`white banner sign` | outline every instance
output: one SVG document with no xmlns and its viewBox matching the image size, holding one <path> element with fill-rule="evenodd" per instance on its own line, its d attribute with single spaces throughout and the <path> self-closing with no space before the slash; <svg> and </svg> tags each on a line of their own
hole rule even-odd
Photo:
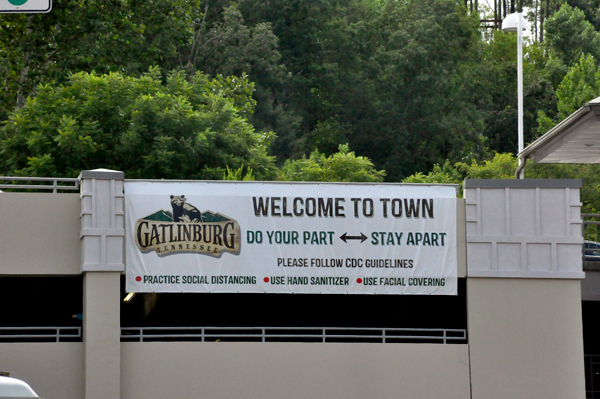
<svg viewBox="0 0 600 399">
<path fill-rule="evenodd" d="M 126 214 L 127 292 L 232 292 L 301 293 L 392 294 L 426 294 L 457 295 L 456 186 L 440 186 L 380 184 L 213 182 L 139 182 L 125 182 Z"/>
</svg>

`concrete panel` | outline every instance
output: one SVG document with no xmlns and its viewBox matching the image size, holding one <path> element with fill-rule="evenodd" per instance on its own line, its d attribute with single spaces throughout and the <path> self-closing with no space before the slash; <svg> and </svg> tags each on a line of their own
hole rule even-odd
<svg viewBox="0 0 600 399">
<path fill-rule="evenodd" d="M 124 211 L 123 172 L 100 169 L 91 171 L 83 171 L 81 175 L 81 233 L 82 260 L 81 271 L 124 271 Z"/>
<path fill-rule="evenodd" d="M 580 214 L 580 208 L 576 207 L 570 207 L 570 212 L 569 216 L 570 220 L 575 221 L 581 221 L 582 223 L 582 218 Z M 569 192 L 570 199 L 570 203 L 580 203 L 580 190 L 572 189 Z M 581 223 L 571 223 L 570 229 L 571 227 L 570 235 L 575 236 L 581 232 Z"/>
<path fill-rule="evenodd" d="M 2 256 L 0 260 L 0 274 L 20 275 L 33 274 L 80 274 L 81 264 L 81 258 L 79 234 L 80 224 L 80 203 L 78 194 L 24 193 L 0 193 L 0 252 Z"/>
<path fill-rule="evenodd" d="M 511 230 L 509 233 L 514 236 L 535 236 L 536 230 L 535 219 L 530 216 L 534 215 L 536 210 L 535 190 L 522 190 L 509 190 L 511 208 L 509 213 Z M 518 204 L 518 206 L 514 206 L 513 204 Z"/>
<path fill-rule="evenodd" d="M 83 337 L 85 358 L 84 365 L 84 390 L 86 399 L 119 398 L 120 368 L 120 272 L 85 272 L 84 279 Z"/>
<path fill-rule="evenodd" d="M 467 273 L 469 277 L 556 278 L 584 278 L 580 253 L 582 245 L 579 188 L 570 186 L 570 181 L 556 180 L 535 180 L 516 183 L 511 180 L 465 180 L 465 195 L 467 210 Z"/>
<path fill-rule="evenodd" d="M 492 243 L 468 243 L 467 259 L 468 271 L 469 275 L 473 274 L 476 271 L 492 271 Z"/>
<path fill-rule="evenodd" d="M 460 279 L 466 277 L 467 271 L 467 264 L 466 241 L 466 217 L 465 200 L 462 198 L 458 198 L 457 201 L 457 274 Z"/>
<path fill-rule="evenodd" d="M 580 282 L 576 280 L 472 278 L 467 280 L 468 304 L 468 322 L 472 375 L 472 399 L 521 399 L 542 398 L 546 399 L 585 398 Z"/>
<path fill-rule="evenodd" d="M 532 271 L 544 271 L 549 269 L 552 265 L 552 245 L 544 243 L 532 243 L 527 246 L 527 270 Z"/>
<path fill-rule="evenodd" d="M 573 266 L 572 262 L 576 259 L 581 259 L 581 252 L 582 250 L 580 246 L 572 245 L 568 245 L 556 244 L 557 258 L 557 267 L 559 271 L 565 271 L 572 270 Z M 581 263 L 580 260 L 577 264 Z"/>
<path fill-rule="evenodd" d="M 502 236 L 506 235 L 506 224 L 505 217 L 497 217 L 503 215 L 506 206 L 505 197 L 505 189 L 488 189 L 481 191 L 481 204 L 480 202 L 481 210 L 480 218 L 481 228 L 481 234 L 485 236 Z"/>
<path fill-rule="evenodd" d="M 521 243 L 497 243 L 498 251 L 498 266 L 500 270 L 521 270 Z"/>
<path fill-rule="evenodd" d="M 549 237 L 553 237 L 557 235 L 567 235 L 565 228 L 568 224 L 573 211 L 570 206 L 570 202 L 567 202 L 570 189 L 567 191 L 559 189 L 539 189 L 540 221 L 540 232 L 542 236 Z M 567 232 L 571 230 L 567 229 Z"/>
<path fill-rule="evenodd" d="M 122 343 L 122 364 L 121 399 L 205 398 L 220 399 L 309 398 L 313 399 L 324 398 L 366 399 L 457 398 L 466 399 L 470 398 L 468 354 L 468 345 L 397 344 L 238 343 Z"/>
<path fill-rule="evenodd" d="M 589 301 L 600 301 L 600 271 L 585 271 L 585 279 L 581 280 L 582 300 Z"/>
<path fill-rule="evenodd" d="M 10 376 L 26 381 L 42 398 L 53 399 L 83 399 L 83 343 L 0 343 L 0 371 L 10 372 Z"/>
</svg>

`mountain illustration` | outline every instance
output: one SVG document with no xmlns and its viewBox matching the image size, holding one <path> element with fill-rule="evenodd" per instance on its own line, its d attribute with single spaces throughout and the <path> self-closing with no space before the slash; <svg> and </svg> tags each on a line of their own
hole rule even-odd
<svg viewBox="0 0 600 399">
<path fill-rule="evenodd" d="M 152 214 L 145 217 L 144 216 L 144 220 L 160 221 L 165 222 L 171 222 L 173 221 L 172 212 L 163 210 L 160 210 Z"/>
<path fill-rule="evenodd" d="M 228 221 L 232 219 L 230 219 L 218 213 L 213 213 L 213 212 L 209 210 L 202 213 L 202 218 L 203 222 L 219 222 Z"/>
<path fill-rule="evenodd" d="M 160 210 L 156 212 L 143 218 L 145 220 L 167 222 L 173 222 L 172 212 L 164 210 Z M 202 220 L 204 223 L 219 222 L 227 221 L 232 220 L 218 213 L 215 213 L 209 210 L 202 213 Z"/>
</svg>

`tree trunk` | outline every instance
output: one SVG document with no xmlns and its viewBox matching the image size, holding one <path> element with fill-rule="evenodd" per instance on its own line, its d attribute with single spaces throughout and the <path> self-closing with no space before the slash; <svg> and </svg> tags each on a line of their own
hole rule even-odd
<svg viewBox="0 0 600 399">
<path fill-rule="evenodd" d="M 186 70 L 189 78 L 195 74 L 195 73 L 198 54 L 200 49 L 203 45 L 203 34 L 205 27 L 206 23 L 206 19 L 209 8 L 209 0 L 207 0 L 205 5 L 202 19 L 200 23 L 197 27 L 193 25 L 193 30 L 192 45 L 191 47 L 188 61 L 186 65 Z"/>
<path fill-rule="evenodd" d="M 495 29 L 498 29 L 498 23 L 495 21 L 498 21 L 498 12 L 497 1 L 499 0 L 494 0 L 494 23 Z"/>
<path fill-rule="evenodd" d="M 497 22 L 493 22 L 496 24 L 496 29 L 500 29 L 500 24 L 496 21 L 500 21 L 500 5 L 502 0 L 494 0 L 494 20 Z"/>
<path fill-rule="evenodd" d="M 23 64 L 21 70 L 17 94 L 17 102 L 16 104 L 17 108 L 22 108 L 25 103 L 25 97 L 24 93 L 25 89 L 28 79 L 28 75 L 30 63 L 30 52 L 32 47 L 30 42 L 31 38 L 32 29 L 31 27 L 34 15 L 30 14 L 27 19 L 26 30 L 25 36 L 23 40 Z"/>
<path fill-rule="evenodd" d="M 542 43 L 544 38 L 544 22 L 548 14 L 550 3 L 549 5 L 549 0 L 546 0 L 546 3 L 544 8 L 542 4 L 540 8 L 541 13 L 540 18 L 540 43 Z"/>
<path fill-rule="evenodd" d="M 535 3 L 534 21 L 533 34 L 534 40 L 537 41 L 538 39 L 538 29 L 537 31 L 538 25 L 538 18 L 539 12 L 538 5 L 539 7 L 539 2 L 540 1 L 536 0 Z"/>
</svg>

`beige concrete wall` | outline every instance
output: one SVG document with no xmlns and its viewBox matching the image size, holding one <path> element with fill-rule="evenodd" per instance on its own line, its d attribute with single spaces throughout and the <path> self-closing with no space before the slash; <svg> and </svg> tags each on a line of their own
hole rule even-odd
<svg viewBox="0 0 600 399">
<path fill-rule="evenodd" d="M 465 198 L 458 198 L 457 201 L 457 274 L 459 278 L 464 278 L 467 274 L 467 265 L 466 258 L 467 260 L 466 241 L 466 217 Z"/>
<path fill-rule="evenodd" d="M 521 399 L 542 398 L 546 399 L 585 398 L 580 280 L 576 280 L 471 278 L 467 282 L 468 308 L 468 322 L 472 376 L 472 399 Z"/>
<path fill-rule="evenodd" d="M 79 232 L 80 228 L 80 204 L 79 195 L 75 194 L 27 193 L 0 193 L 0 254 L 0 274 L 79 274 L 81 269 L 81 258 Z"/>
<path fill-rule="evenodd" d="M 122 364 L 121 399 L 206 398 L 216 399 L 317 398 L 330 399 L 334 398 L 393 399 L 469 398 L 468 345 L 400 344 L 324 344 L 296 343 L 122 343 Z"/>
<path fill-rule="evenodd" d="M 83 399 L 83 343 L 0 343 L 0 371 L 10 372 L 10 376 L 26 381 L 38 395 L 45 399 Z"/>
<path fill-rule="evenodd" d="M 120 272 L 86 272 L 84 276 L 83 336 L 84 346 L 84 393 L 86 399 L 118 398 L 120 389 Z"/>
</svg>

